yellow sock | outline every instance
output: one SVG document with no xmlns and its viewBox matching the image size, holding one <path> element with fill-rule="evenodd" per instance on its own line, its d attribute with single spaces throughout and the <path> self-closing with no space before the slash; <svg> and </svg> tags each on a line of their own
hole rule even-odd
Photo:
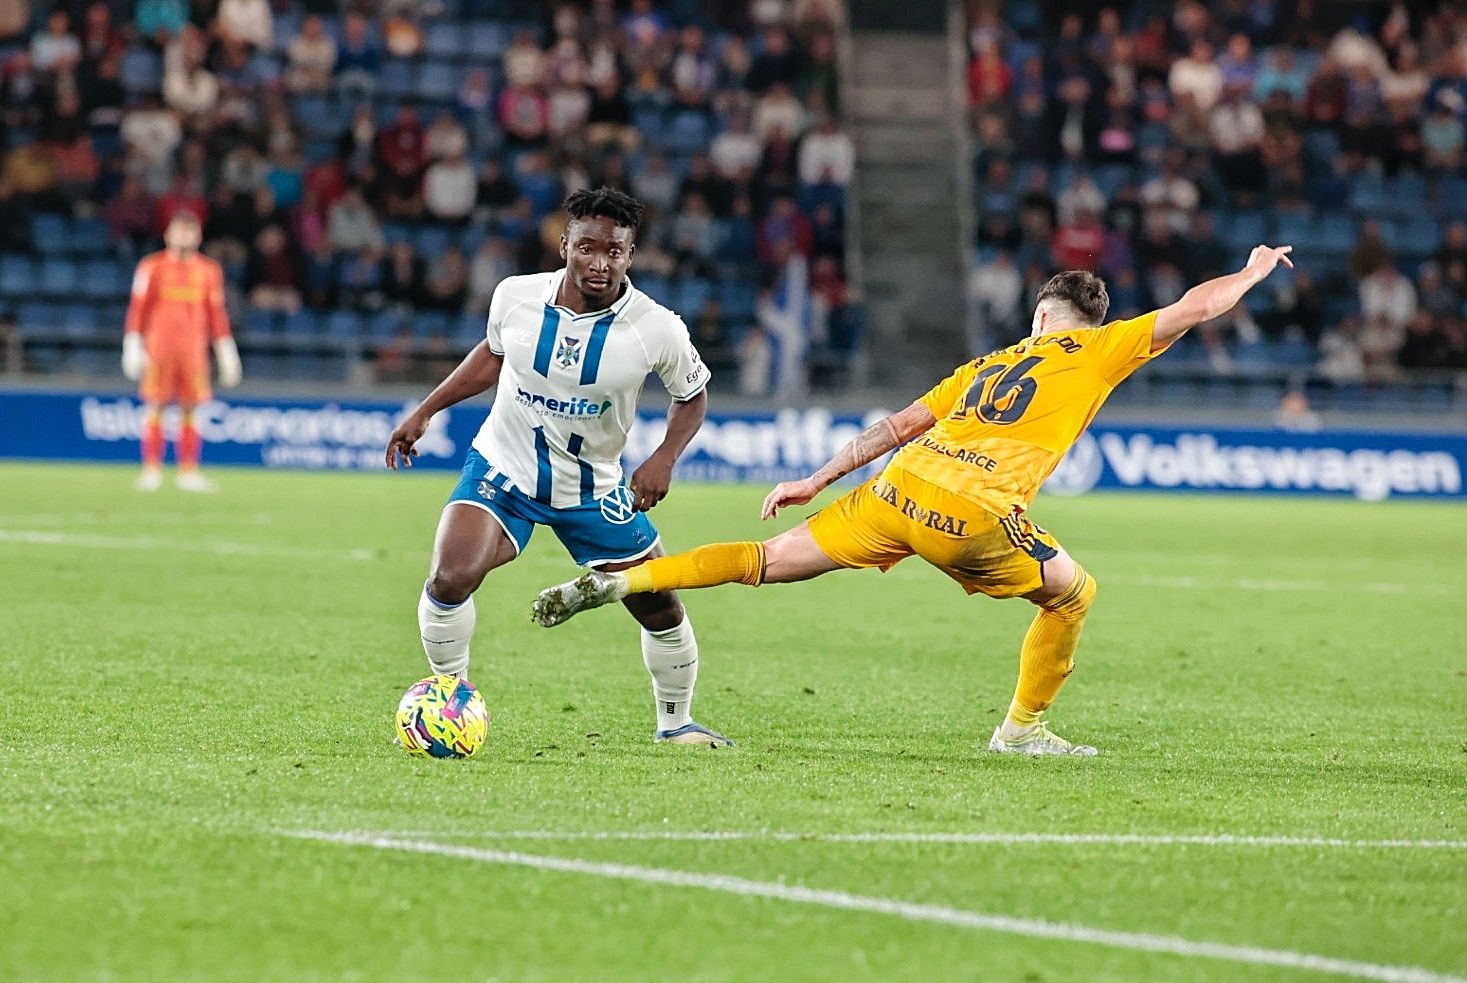
<svg viewBox="0 0 1467 983">
<path fill-rule="evenodd" d="M 741 583 L 756 587 L 762 582 L 765 566 L 765 548 L 761 542 L 738 542 L 703 546 L 683 553 L 653 559 L 624 571 L 630 594 L 711 587 L 731 583 Z"/>
<path fill-rule="evenodd" d="M 1038 722 L 1042 714 L 1053 702 L 1063 684 L 1074 668 L 1074 655 L 1081 633 L 1084 620 L 1097 592 L 1095 580 L 1077 565 L 1075 581 L 1062 595 L 1041 605 L 1023 641 L 1021 652 L 1019 681 L 1005 722 L 1016 729 L 1026 729 Z"/>
</svg>

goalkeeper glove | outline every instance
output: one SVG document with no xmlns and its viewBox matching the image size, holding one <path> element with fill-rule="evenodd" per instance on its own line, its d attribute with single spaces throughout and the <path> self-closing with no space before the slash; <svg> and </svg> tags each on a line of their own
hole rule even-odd
<svg viewBox="0 0 1467 983">
<path fill-rule="evenodd" d="M 121 365 L 124 376 L 129 380 L 136 381 L 141 378 L 148 364 L 148 358 L 142 336 L 139 332 L 129 332 L 124 335 L 124 340 Z"/>
<path fill-rule="evenodd" d="M 213 346 L 216 362 L 219 384 L 224 388 L 232 388 L 240 384 L 242 377 L 242 367 L 236 344 L 232 337 L 226 336 L 215 341 Z"/>
</svg>

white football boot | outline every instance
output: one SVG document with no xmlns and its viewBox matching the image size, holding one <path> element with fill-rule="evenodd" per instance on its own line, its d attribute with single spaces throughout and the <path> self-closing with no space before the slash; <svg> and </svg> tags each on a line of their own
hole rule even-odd
<svg viewBox="0 0 1467 983">
<path fill-rule="evenodd" d="M 148 492 L 156 491 L 162 486 L 163 477 L 161 468 L 155 467 L 144 467 L 135 481 L 135 487 L 137 491 Z"/>
<path fill-rule="evenodd" d="M 1098 755 L 1097 749 L 1091 746 L 1072 743 L 1051 732 L 1044 721 L 1040 721 L 1020 737 L 1013 741 L 1005 740 L 1001 735 L 1001 726 L 995 729 L 987 747 L 991 752 L 1035 756 L 1073 756 L 1086 757 Z"/>
<path fill-rule="evenodd" d="M 216 484 L 194 469 L 189 471 L 181 471 L 176 475 L 175 486 L 182 491 L 197 493 L 215 493 L 218 489 Z"/>
<path fill-rule="evenodd" d="M 541 591 L 532 605 L 532 621 L 546 628 L 561 624 L 578 613 L 624 599 L 628 594 L 626 578 L 623 574 L 589 570 L 574 580 Z"/>
</svg>

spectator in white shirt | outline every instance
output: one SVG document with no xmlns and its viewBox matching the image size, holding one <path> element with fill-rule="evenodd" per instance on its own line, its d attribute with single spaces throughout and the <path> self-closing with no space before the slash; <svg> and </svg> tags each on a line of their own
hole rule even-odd
<svg viewBox="0 0 1467 983">
<path fill-rule="evenodd" d="M 386 244 L 382 229 L 375 214 L 365 201 L 359 188 L 351 185 L 343 196 L 330 207 L 327 218 L 327 238 L 333 250 L 339 253 L 354 253 L 365 250 L 378 254 L 385 249 Z"/>
<path fill-rule="evenodd" d="M 1379 321 L 1396 330 L 1402 330 L 1407 322 L 1414 316 L 1417 308 L 1417 297 L 1415 288 L 1410 279 L 1397 270 L 1393 263 L 1387 261 L 1361 280 L 1359 291 L 1361 311 L 1368 328 L 1373 328 Z"/>
<path fill-rule="evenodd" d="M 320 16 L 310 15 L 303 20 L 300 34 L 289 42 L 287 48 L 289 64 L 285 77 L 287 88 L 296 92 L 319 92 L 329 88 L 337 58 L 337 48 L 335 40 L 327 33 Z"/>
<path fill-rule="evenodd" d="M 82 53 L 79 39 L 70 32 L 69 18 L 65 11 L 57 10 L 50 14 L 44 32 L 36 33 L 31 44 L 31 58 L 34 68 L 43 72 L 66 72 L 79 62 Z"/>
<path fill-rule="evenodd" d="M 191 53 L 187 53 L 178 69 L 166 71 L 163 83 L 164 98 L 168 105 L 186 117 L 192 117 L 212 111 L 218 103 L 219 85 L 216 77 L 206 69 L 198 58 Z"/>
<path fill-rule="evenodd" d="M 501 281 L 515 273 L 515 264 L 504 241 L 490 236 L 483 241 L 473 257 L 470 265 L 468 310 L 481 313 L 488 311 L 495 289 Z"/>
<path fill-rule="evenodd" d="M 975 353 L 1010 340 L 1022 322 L 1023 278 L 1008 253 L 1000 251 L 991 262 L 976 264 L 968 279 L 968 296 L 979 319 L 970 345 Z"/>
<path fill-rule="evenodd" d="M 1195 184 L 1182 173 L 1186 160 L 1186 154 L 1179 147 L 1169 151 L 1163 162 L 1162 172 L 1143 184 L 1138 192 L 1143 205 L 1160 209 L 1165 213 L 1168 225 L 1177 233 L 1185 233 L 1191 212 L 1197 208 L 1200 201 L 1200 194 Z"/>
<path fill-rule="evenodd" d="M 798 156 L 798 173 L 801 182 L 806 185 L 829 183 L 844 187 L 851 182 L 855 163 L 855 149 L 850 137 L 841 130 L 837 122 L 830 115 L 823 115 L 814 129 L 806 134 L 800 145 Z"/>
<path fill-rule="evenodd" d="M 234 42 L 243 43 L 263 49 L 270 47 L 273 34 L 273 21 L 269 3 L 265 0 L 221 0 L 215 23 L 217 29 L 223 39 Z"/>
<path fill-rule="evenodd" d="M 1216 105 L 1223 91 L 1223 74 L 1214 59 L 1212 46 L 1205 41 L 1199 40 L 1194 43 L 1188 56 L 1175 60 L 1170 71 L 1168 81 L 1174 100 L 1180 104 L 1188 99 L 1197 112 L 1206 114 Z"/>
<path fill-rule="evenodd" d="M 532 33 L 527 30 L 517 33 L 511 46 L 505 51 L 502 62 L 507 87 L 520 87 L 541 85 L 545 77 L 545 58 Z"/>
<path fill-rule="evenodd" d="M 734 113 L 727 128 L 712 142 L 709 152 L 710 159 L 719 175 L 729 181 L 755 169 L 760 161 L 762 150 L 759 140 L 751 130 L 748 111 L 740 109 Z"/>
<path fill-rule="evenodd" d="M 432 164 L 427 170 L 424 180 L 424 202 L 430 214 L 439 219 L 454 223 L 463 223 L 468 219 L 474 207 L 477 195 L 477 181 L 475 172 L 463 154 L 459 152 Z"/>
<path fill-rule="evenodd" d="M 1056 207 L 1059 225 L 1072 225 L 1078 212 L 1083 211 L 1093 215 L 1102 215 L 1106 209 L 1106 200 L 1100 189 L 1088 175 L 1081 173 L 1060 194 L 1056 200 Z"/>
<path fill-rule="evenodd" d="M 147 96 L 142 106 L 125 112 L 120 132 L 125 145 L 139 157 L 144 164 L 150 167 L 170 165 L 174 153 L 182 140 L 182 131 L 176 113 L 162 107 L 155 96 Z"/>
<path fill-rule="evenodd" d="M 805 118 L 805 108 L 793 95 L 789 86 L 782 83 L 774 83 L 755 105 L 753 116 L 753 129 L 762 146 L 777 131 L 781 131 L 792 140 L 796 139 L 802 131 Z"/>
</svg>

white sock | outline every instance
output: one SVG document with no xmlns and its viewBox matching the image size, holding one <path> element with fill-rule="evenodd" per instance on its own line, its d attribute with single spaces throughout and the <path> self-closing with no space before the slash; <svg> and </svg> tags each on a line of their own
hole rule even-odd
<svg viewBox="0 0 1467 983">
<path fill-rule="evenodd" d="M 476 623 L 476 613 L 472 596 L 457 605 L 447 606 L 431 597 L 425 585 L 418 604 L 418 618 L 421 638 L 428 661 L 434 673 L 466 678 L 469 661 L 469 647 Z"/>
<path fill-rule="evenodd" d="M 655 632 L 644 629 L 640 632 L 644 662 L 652 678 L 652 687 L 657 707 L 657 728 L 662 731 L 673 730 L 689 722 L 692 696 L 698 670 L 698 653 L 697 642 L 689 620 L 685 618 L 683 622 L 671 629 Z"/>
</svg>

